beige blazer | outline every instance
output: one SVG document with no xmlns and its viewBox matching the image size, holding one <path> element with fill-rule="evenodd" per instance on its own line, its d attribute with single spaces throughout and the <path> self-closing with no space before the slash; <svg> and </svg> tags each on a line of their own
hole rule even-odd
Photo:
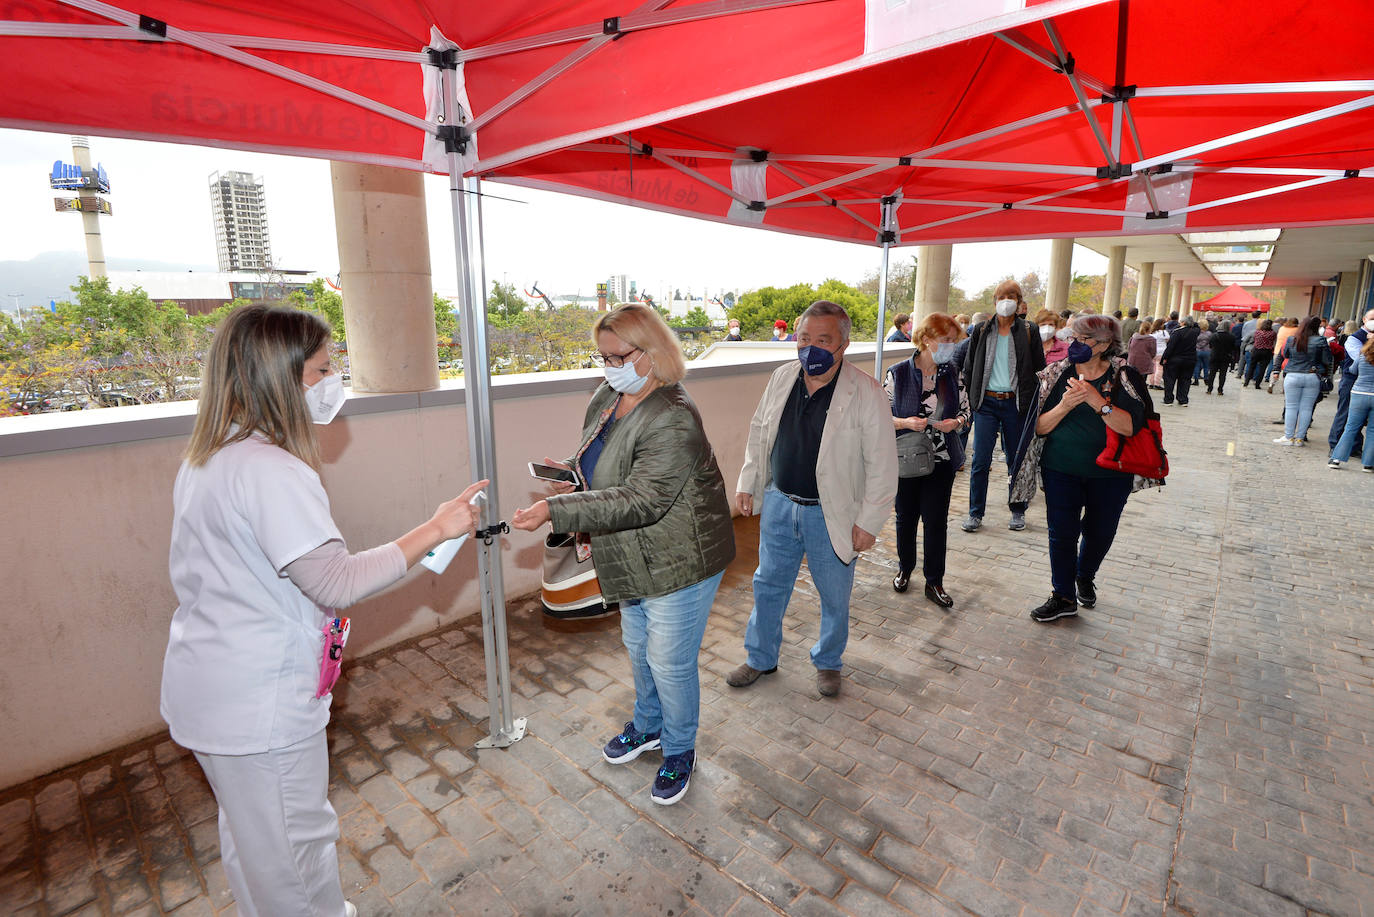
<svg viewBox="0 0 1374 917">
<path fill-rule="evenodd" d="M 819 497 L 831 542 L 837 556 L 848 565 L 854 558 L 852 528 L 856 525 L 875 536 L 880 532 L 892 509 L 898 481 L 895 440 L 888 397 L 875 379 L 846 361 L 841 367 L 823 431 L 816 471 Z M 799 363 L 789 362 L 774 371 L 753 416 L 736 492 L 753 496 L 756 511 L 761 512 L 763 492 L 772 478 L 770 458 L 777 433 L 780 416 L 800 371 Z"/>
</svg>

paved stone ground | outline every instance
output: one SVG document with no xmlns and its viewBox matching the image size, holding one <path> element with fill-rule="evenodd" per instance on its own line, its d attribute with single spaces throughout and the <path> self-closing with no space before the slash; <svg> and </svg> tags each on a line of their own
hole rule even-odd
<svg viewBox="0 0 1374 917">
<path fill-rule="evenodd" d="M 741 692 L 725 687 L 722 675 L 741 660 L 756 534 L 748 520 L 737 525 L 741 557 L 724 580 L 703 653 L 701 766 L 684 803 L 665 809 L 648 802 L 656 754 L 617 769 L 600 762 L 598 748 L 627 717 L 633 694 L 617 631 L 570 635 L 546 631 L 528 603 L 511 614 L 516 713 L 530 716 L 530 735 L 507 751 L 474 751 L 487 712 L 479 627 L 473 621 L 349 665 L 331 734 L 344 885 L 363 914 L 667 915 L 671 917 L 790 915 L 1374 915 L 1374 623 L 1368 568 L 1374 533 L 1374 476 L 1325 470 L 1323 450 L 1272 447 L 1280 396 L 1234 390 L 1164 414 L 1175 470 L 1168 488 L 1133 497 L 1099 583 L 1100 605 L 1077 621 L 1037 626 L 1025 614 L 1049 592 L 1042 505 L 1033 505 L 1027 532 L 1005 531 L 1005 511 L 994 508 L 982 533 L 951 532 L 950 613 L 892 588 L 891 528 L 858 572 L 843 696 L 820 699 L 805 652 L 816 635 L 816 595 L 804 574 L 792 605 L 780 672 Z M 0 793 L 0 914 L 233 914 L 217 850 L 213 801 L 193 760 L 162 736 Z M 1332 407 L 1323 404 L 1313 436 L 1323 442 Z"/>
</svg>

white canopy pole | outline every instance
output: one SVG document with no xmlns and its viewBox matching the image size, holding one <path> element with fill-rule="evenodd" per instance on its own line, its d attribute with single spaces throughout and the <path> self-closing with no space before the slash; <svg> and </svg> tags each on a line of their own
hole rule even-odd
<svg viewBox="0 0 1374 917">
<path fill-rule="evenodd" d="M 475 479 L 489 479 L 476 545 L 489 709 L 489 737 L 477 742 L 479 748 L 506 747 L 521 739 L 525 733 L 526 719 L 512 716 L 509 656 L 499 538 L 507 529 L 500 515 L 494 444 L 486 318 L 479 181 L 476 177 L 464 180 L 460 146 L 466 134 L 461 127 L 452 126 L 444 137 L 446 141 L 461 323 L 470 472 Z M 442 72 L 446 109 L 453 121 L 460 119 L 453 70 Z"/>
<path fill-rule="evenodd" d="M 880 277 L 874 372 L 875 378 L 881 381 L 883 374 L 883 356 L 884 334 L 886 327 L 886 304 L 889 268 L 889 255 L 891 246 L 895 239 L 895 212 L 898 199 L 896 195 L 884 197 L 881 204 L 882 210 L 880 240 L 882 244 L 882 257 Z"/>
</svg>

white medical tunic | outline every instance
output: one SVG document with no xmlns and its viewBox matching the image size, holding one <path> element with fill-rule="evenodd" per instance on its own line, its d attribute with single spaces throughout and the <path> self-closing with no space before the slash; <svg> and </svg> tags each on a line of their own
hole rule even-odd
<svg viewBox="0 0 1374 917">
<path fill-rule="evenodd" d="M 175 481 L 169 574 L 179 603 L 172 620 L 161 685 L 161 712 L 176 743 L 196 751 L 224 755 L 254 754 L 292 745 L 322 730 L 329 720 L 330 695 L 316 700 L 322 645 L 321 625 L 333 611 L 316 606 L 283 572 L 286 565 L 331 540 L 343 540 L 331 517 L 328 499 L 316 472 L 292 454 L 256 436 L 221 448 L 200 468 L 184 462 Z"/>
</svg>

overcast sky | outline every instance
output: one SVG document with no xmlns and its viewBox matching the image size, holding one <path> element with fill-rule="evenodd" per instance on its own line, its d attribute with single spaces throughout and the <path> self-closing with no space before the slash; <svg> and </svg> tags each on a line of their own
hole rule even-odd
<svg viewBox="0 0 1374 917">
<path fill-rule="evenodd" d="M 720 224 L 568 196 L 488 183 L 487 192 L 524 203 L 489 199 L 484 208 L 488 280 L 506 280 L 522 290 L 537 281 L 546 293 L 592 295 L 598 281 L 622 272 L 654 294 L 669 288 L 741 292 L 762 286 L 820 282 L 831 276 L 854 284 L 880 264 L 880 249 Z M 210 214 L 208 176 L 215 171 L 248 171 L 264 177 L 273 259 L 282 268 L 334 273 L 338 270 L 329 169 L 326 161 L 193 146 L 91 137 L 92 158 L 110 175 L 113 216 L 101 218 L 106 257 L 191 263 L 215 270 L 215 243 Z M 49 251 L 85 252 L 80 220 L 75 214 L 55 212 L 47 179 L 54 160 L 73 161 L 68 135 L 0 129 L 0 198 L 6 205 L 0 225 L 0 260 L 25 260 Z M 1005 275 L 1048 270 L 1050 243 L 1042 242 L 959 244 L 952 255 L 957 284 L 973 292 Z M 448 293 L 457 288 L 446 176 L 425 176 L 432 268 L 436 291 Z M 1082 247 L 1074 249 L 1074 271 L 1089 274 L 1105 272 L 1106 259 Z M 911 258 L 915 249 L 894 249 L 893 258 Z"/>
</svg>

